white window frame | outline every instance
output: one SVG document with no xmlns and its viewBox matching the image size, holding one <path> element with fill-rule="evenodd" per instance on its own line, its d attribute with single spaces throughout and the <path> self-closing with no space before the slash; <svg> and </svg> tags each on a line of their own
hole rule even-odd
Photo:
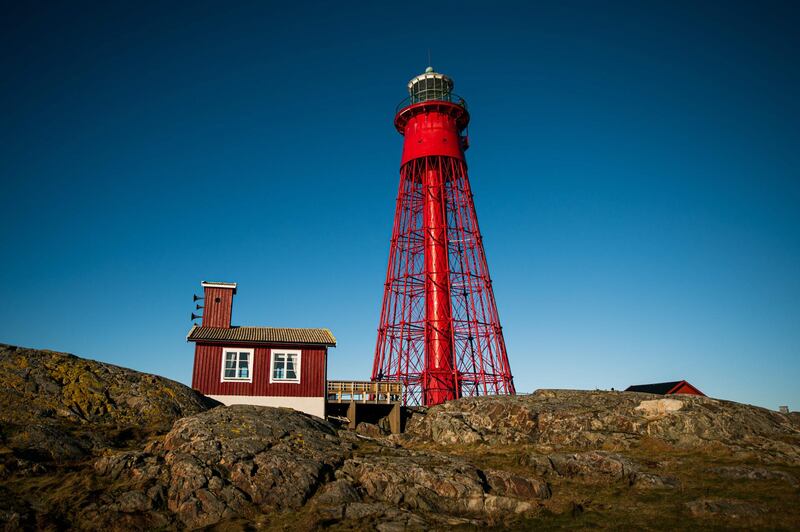
<svg viewBox="0 0 800 532">
<path fill-rule="evenodd" d="M 243 382 L 252 383 L 253 379 L 254 361 L 254 349 L 250 348 L 241 348 L 231 347 L 222 349 L 221 376 L 221 382 Z M 237 377 L 231 378 L 225 376 L 225 372 L 226 354 L 229 352 L 236 352 L 237 354 L 236 360 L 237 364 L 236 369 L 238 373 L 239 353 L 249 353 L 248 358 L 249 362 L 248 372 L 249 378 L 241 378 Z"/>
<path fill-rule="evenodd" d="M 270 384 L 279 384 L 283 383 L 294 384 L 299 384 L 301 379 L 301 366 L 302 354 L 301 350 L 283 349 L 270 349 L 270 369 L 269 380 Z M 274 374 L 276 358 L 276 354 L 296 355 L 296 369 L 297 379 L 278 379 L 274 378 Z"/>
</svg>

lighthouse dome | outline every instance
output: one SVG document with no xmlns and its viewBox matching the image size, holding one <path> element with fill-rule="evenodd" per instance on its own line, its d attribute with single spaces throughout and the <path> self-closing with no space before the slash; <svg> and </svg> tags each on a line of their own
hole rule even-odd
<svg viewBox="0 0 800 532">
<path fill-rule="evenodd" d="M 418 75 L 408 82 L 408 90 L 412 104 L 430 100 L 448 100 L 454 86 L 452 79 L 445 75 L 434 71 L 432 67 L 428 67 L 423 74 Z"/>
</svg>

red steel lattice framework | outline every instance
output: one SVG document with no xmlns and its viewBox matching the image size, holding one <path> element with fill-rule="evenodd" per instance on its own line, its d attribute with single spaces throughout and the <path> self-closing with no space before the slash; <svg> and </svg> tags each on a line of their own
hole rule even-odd
<svg viewBox="0 0 800 532">
<path fill-rule="evenodd" d="M 394 125 L 405 138 L 400 173 L 400 181 L 372 377 L 374 381 L 397 380 L 405 383 L 403 403 L 433 405 L 464 396 L 511 394 L 515 392 L 468 177 L 464 152 L 468 145 L 465 133 L 469 120 L 466 103 L 452 92 L 453 81 L 429 68 L 408 83 L 410 97 L 399 105 Z"/>
</svg>

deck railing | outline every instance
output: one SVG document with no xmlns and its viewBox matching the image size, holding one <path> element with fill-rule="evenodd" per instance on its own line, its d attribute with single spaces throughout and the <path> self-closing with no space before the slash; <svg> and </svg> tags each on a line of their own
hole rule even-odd
<svg viewBox="0 0 800 532">
<path fill-rule="evenodd" d="M 399 381 L 382 381 L 378 382 L 368 381 L 327 381 L 327 397 L 328 401 L 340 402 L 348 402 L 353 401 L 363 403 L 393 403 L 402 401 L 403 391 L 403 384 Z"/>
<path fill-rule="evenodd" d="M 399 113 L 403 109 L 414 104 L 429 101 L 442 101 L 457 104 L 467 110 L 467 102 L 460 96 L 451 92 L 443 93 L 440 91 L 435 95 L 420 95 L 405 97 L 396 107 L 396 113 Z"/>
</svg>

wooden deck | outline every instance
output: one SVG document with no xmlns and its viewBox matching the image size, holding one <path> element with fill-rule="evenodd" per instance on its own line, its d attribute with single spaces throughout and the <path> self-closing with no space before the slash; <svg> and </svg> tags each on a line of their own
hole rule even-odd
<svg viewBox="0 0 800 532">
<path fill-rule="evenodd" d="M 388 404 L 401 402 L 403 394 L 403 384 L 399 381 L 383 381 L 379 382 L 367 381 L 328 381 L 327 382 L 327 401 L 340 403 L 354 401 L 360 403 L 369 403 L 376 404 L 381 403 Z"/>
</svg>

